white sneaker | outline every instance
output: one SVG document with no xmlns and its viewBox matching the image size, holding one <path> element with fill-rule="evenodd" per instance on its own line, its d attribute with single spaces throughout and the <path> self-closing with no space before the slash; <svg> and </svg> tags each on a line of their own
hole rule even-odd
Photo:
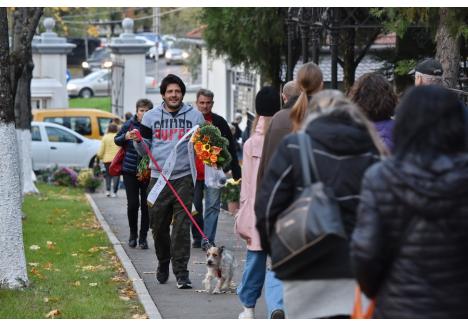
<svg viewBox="0 0 468 326">
<path fill-rule="evenodd" d="M 114 198 L 117 197 L 116 193 L 111 193 L 110 197 Z"/>
<path fill-rule="evenodd" d="M 106 193 L 106 197 L 110 197 L 110 192 L 108 190 Z"/>
<path fill-rule="evenodd" d="M 248 308 L 244 307 L 244 311 L 240 313 L 238 319 L 254 319 L 254 309 L 256 308 Z"/>
</svg>

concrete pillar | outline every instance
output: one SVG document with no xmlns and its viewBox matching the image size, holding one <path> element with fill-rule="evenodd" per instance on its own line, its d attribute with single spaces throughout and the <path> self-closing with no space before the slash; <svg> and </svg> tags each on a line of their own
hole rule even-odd
<svg viewBox="0 0 468 326">
<path fill-rule="evenodd" d="M 68 95 L 66 89 L 67 54 L 71 52 L 76 46 L 75 44 L 67 43 L 65 37 L 58 37 L 56 33 L 52 31 L 55 26 L 55 20 L 49 17 L 44 19 L 43 24 L 46 30 L 47 31 L 38 36 L 34 36 L 32 43 L 33 62 L 34 62 L 33 78 L 40 79 L 49 79 L 52 81 L 58 81 L 63 88 L 63 92 L 60 88 L 60 91 L 55 93 L 55 97 L 53 102 L 58 103 L 58 106 L 68 107 Z"/>
<path fill-rule="evenodd" d="M 118 38 L 113 38 L 109 46 L 113 55 L 112 78 L 112 113 L 122 117 L 126 111 L 135 112 L 135 105 L 137 100 L 146 96 L 145 85 L 146 68 L 145 63 L 145 54 L 150 47 L 144 40 L 136 38 L 133 32 L 134 21 L 129 18 L 125 18 L 122 23 L 124 31 Z"/>
</svg>

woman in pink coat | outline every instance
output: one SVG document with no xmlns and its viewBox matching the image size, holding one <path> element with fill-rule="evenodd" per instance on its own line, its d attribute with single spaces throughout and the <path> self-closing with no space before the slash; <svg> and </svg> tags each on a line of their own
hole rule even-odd
<svg viewBox="0 0 468 326">
<path fill-rule="evenodd" d="M 265 281 L 266 265 L 267 253 L 261 249 L 260 238 L 256 226 L 256 217 L 254 211 L 254 207 L 256 191 L 257 176 L 261 158 L 264 139 L 267 130 L 272 116 L 280 109 L 280 99 L 279 92 L 272 87 L 266 86 L 259 91 L 256 97 L 256 108 L 257 116 L 253 126 L 254 133 L 245 143 L 243 147 L 243 157 L 242 178 L 240 198 L 240 208 L 236 216 L 235 231 L 247 244 L 247 252 L 245 265 L 242 279 L 237 291 L 240 300 L 245 310 L 239 314 L 239 318 L 254 318 L 254 311 L 257 299 L 261 296 L 263 285 Z M 282 301 L 282 291 L 281 287 L 273 287 L 280 291 L 269 291 L 266 295 L 267 306 L 270 318 L 284 318 L 284 313 Z"/>
</svg>

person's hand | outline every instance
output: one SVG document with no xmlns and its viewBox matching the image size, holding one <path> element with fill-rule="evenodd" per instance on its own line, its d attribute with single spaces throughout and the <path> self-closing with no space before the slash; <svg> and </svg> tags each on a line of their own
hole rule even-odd
<svg viewBox="0 0 468 326">
<path fill-rule="evenodd" d="M 129 140 L 134 140 L 138 141 L 138 137 L 136 135 L 136 131 L 134 130 L 130 131 L 127 131 L 125 138 Z"/>
</svg>

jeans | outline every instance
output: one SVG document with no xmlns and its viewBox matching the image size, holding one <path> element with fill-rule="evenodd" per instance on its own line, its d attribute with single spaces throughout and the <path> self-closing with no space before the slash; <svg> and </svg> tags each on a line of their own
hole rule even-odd
<svg viewBox="0 0 468 326">
<path fill-rule="evenodd" d="M 268 316 L 271 316 L 272 312 L 278 309 L 284 310 L 283 295 L 283 286 L 282 282 L 278 279 L 273 271 L 269 270 L 266 272 L 265 283 L 265 300 L 268 312 Z"/>
<path fill-rule="evenodd" d="M 111 183 L 112 181 L 114 186 L 113 188 L 113 192 L 116 194 L 119 188 L 119 184 L 120 176 L 111 176 L 109 173 L 109 168 L 111 163 L 110 162 L 108 163 L 104 163 L 105 169 L 105 179 L 106 189 L 109 193 L 111 190 Z"/>
<path fill-rule="evenodd" d="M 147 191 L 148 183 L 142 183 L 137 179 L 136 175 L 128 174 L 124 174 L 123 177 L 127 199 L 127 213 L 130 230 L 130 239 L 138 239 L 138 211 L 141 205 L 141 223 L 139 235 L 140 241 L 146 241 L 147 233 L 149 229 L 149 217 L 147 203 Z"/>
<path fill-rule="evenodd" d="M 218 218 L 220 210 L 221 200 L 221 189 L 212 188 L 206 187 L 203 180 L 197 180 L 194 195 L 194 206 L 198 213 L 195 218 L 197 223 L 206 235 L 210 243 L 214 243 L 217 227 Z M 201 236 L 195 226 L 192 224 L 192 236 L 194 241 L 201 241 Z M 205 197 L 205 208 L 203 211 L 203 197 Z"/>
<path fill-rule="evenodd" d="M 282 286 L 281 282 L 275 277 L 273 272 L 269 271 L 266 274 L 266 263 L 267 255 L 265 251 L 252 251 L 248 250 L 243 274 L 241 282 L 237 290 L 237 293 L 243 306 L 249 308 L 254 308 L 258 299 L 261 295 L 263 286 L 265 282 L 265 299 L 269 317 L 275 309 L 284 309 L 283 300 Z"/>
</svg>

